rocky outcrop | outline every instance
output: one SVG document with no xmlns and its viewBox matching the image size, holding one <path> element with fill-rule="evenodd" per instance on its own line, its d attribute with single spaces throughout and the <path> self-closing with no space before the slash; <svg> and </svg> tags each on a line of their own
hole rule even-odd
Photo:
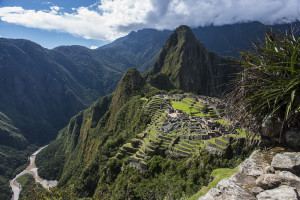
<svg viewBox="0 0 300 200">
<path fill-rule="evenodd" d="M 216 200 L 235 199 L 243 199 L 254 200 L 255 198 L 248 192 L 235 182 L 229 179 L 223 179 L 218 183 L 217 188 L 211 189 L 207 195 L 203 197 L 200 197 L 199 200 Z"/>
<path fill-rule="evenodd" d="M 239 167 L 237 173 L 227 179 L 224 179 L 218 183 L 216 188 L 211 189 L 206 195 L 199 198 L 199 200 L 237 200 L 235 199 L 244 200 L 252 199 L 265 200 L 295 200 L 299 199 L 300 189 L 300 174 L 298 170 L 300 159 L 300 153 L 296 152 L 273 153 L 279 150 L 277 149 L 273 149 L 269 151 L 254 151 L 249 158 L 244 161 Z"/>
<path fill-rule="evenodd" d="M 292 153 L 286 152 L 288 153 L 277 154 L 274 158 L 271 165 L 276 169 L 281 170 L 292 171 L 290 172 L 296 173 L 300 171 L 300 153 Z"/>
<path fill-rule="evenodd" d="M 270 190 L 265 191 L 258 194 L 257 197 L 258 200 L 282 200 L 280 199 L 289 200 L 298 200 L 299 198 L 297 191 L 296 192 L 295 188 L 283 185 L 277 188 Z"/>
</svg>

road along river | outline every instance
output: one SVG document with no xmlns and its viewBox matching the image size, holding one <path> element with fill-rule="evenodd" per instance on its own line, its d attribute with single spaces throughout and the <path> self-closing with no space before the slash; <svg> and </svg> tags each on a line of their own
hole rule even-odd
<svg viewBox="0 0 300 200">
<path fill-rule="evenodd" d="M 40 148 L 30 156 L 30 163 L 27 167 L 27 168 L 17 175 L 16 176 L 15 178 L 10 181 L 10 185 L 12 189 L 13 193 L 12 199 L 10 200 L 18 200 L 21 189 L 22 189 L 20 184 L 16 181 L 16 179 L 25 174 L 30 174 L 34 177 L 35 181 L 39 183 L 46 189 L 48 189 L 57 185 L 57 181 L 50 181 L 43 179 L 40 177 L 38 175 L 37 169 L 38 169 L 35 164 L 35 160 L 36 156 L 43 148 L 48 147 L 46 146 Z"/>
</svg>

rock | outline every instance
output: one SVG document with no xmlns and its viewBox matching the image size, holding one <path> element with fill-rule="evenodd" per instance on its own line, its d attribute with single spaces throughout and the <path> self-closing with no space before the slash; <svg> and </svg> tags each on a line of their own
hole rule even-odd
<svg viewBox="0 0 300 200">
<path fill-rule="evenodd" d="M 252 189 L 252 193 L 255 195 L 256 195 L 264 191 L 261 187 L 255 187 Z"/>
<path fill-rule="evenodd" d="M 287 171 L 283 171 L 278 174 L 279 175 L 287 180 L 287 182 L 285 184 L 289 186 L 293 187 L 297 189 L 299 195 L 300 189 L 300 177 L 299 177 L 292 173 Z"/>
<path fill-rule="evenodd" d="M 294 149 L 300 149 L 300 139 L 299 134 L 300 136 L 300 130 L 298 129 L 293 129 L 295 130 L 290 130 L 286 131 L 285 136 L 285 141 L 288 146 Z"/>
<path fill-rule="evenodd" d="M 281 185 L 286 185 L 294 187 L 299 190 L 300 190 L 300 177 L 299 177 L 292 173 L 287 171 L 283 171 L 277 174 L 264 174 L 260 176 L 260 177 L 256 179 L 256 185 L 266 190 L 267 189 L 272 189 L 277 187 Z"/>
<path fill-rule="evenodd" d="M 265 167 L 264 172 L 265 170 L 265 173 L 271 174 L 275 174 L 275 170 L 272 166 L 268 165 L 269 166 Z"/>
<path fill-rule="evenodd" d="M 275 188 L 279 186 L 284 182 L 287 180 L 283 177 L 279 175 L 275 174 L 264 174 L 262 175 L 256 179 L 256 184 L 257 186 L 262 188 L 266 190 L 267 189 L 271 189 Z"/>
<path fill-rule="evenodd" d="M 245 190 L 236 183 L 235 182 L 228 179 L 223 179 L 218 183 L 217 188 L 225 193 L 228 197 L 223 199 L 255 199 L 252 195 Z M 231 198 L 228 198 L 229 197 Z"/>
<path fill-rule="evenodd" d="M 263 174 L 263 166 L 268 164 L 264 161 L 264 160 L 260 152 L 256 151 L 254 151 L 248 159 L 246 159 L 243 163 L 242 162 L 238 168 L 238 173 L 243 173 L 250 176 L 255 176 L 255 177 L 259 176 Z"/>
<path fill-rule="evenodd" d="M 285 153 L 280 153 L 275 155 L 272 161 L 271 166 L 275 168 L 277 170 L 282 170 L 289 171 L 296 174 L 300 172 L 300 153 L 293 153 L 287 152 Z"/>
<path fill-rule="evenodd" d="M 295 188 L 289 186 L 285 186 L 285 185 L 271 190 L 267 190 L 263 192 L 260 193 L 256 196 L 258 200 L 297 200 L 298 198 L 298 194 Z"/>
<path fill-rule="evenodd" d="M 219 198 L 222 194 L 222 191 L 218 189 L 214 188 L 210 189 L 208 193 L 204 196 L 201 197 L 197 200 L 214 200 L 218 198 L 219 200 Z"/>
<path fill-rule="evenodd" d="M 244 189 L 250 192 L 251 192 L 251 189 L 256 186 L 255 180 L 256 180 L 253 176 L 249 176 L 244 174 L 238 173 L 236 173 L 230 177 L 229 180 L 233 181 L 234 182 L 240 186 Z"/>
<path fill-rule="evenodd" d="M 210 190 L 209 191 L 205 196 L 199 198 L 199 200 L 255 200 L 255 197 L 254 197 L 249 193 L 233 181 L 232 181 L 228 179 L 223 179 L 218 183 L 217 188 L 214 188 Z"/>
<path fill-rule="evenodd" d="M 281 177 L 285 177 L 291 180 L 294 180 L 300 182 L 300 177 L 299 177 L 296 175 L 288 171 L 282 171 L 277 175 L 283 176 Z"/>
<path fill-rule="evenodd" d="M 277 136 L 281 135 L 280 134 L 280 130 L 281 130 L 282 123 L 277 121 L 274 117 L 269 117 L 262 125 L 262 131 L 261 129 L 262 135 L 263 136 L 269 137 L 271 138 Z"/>
</svg>

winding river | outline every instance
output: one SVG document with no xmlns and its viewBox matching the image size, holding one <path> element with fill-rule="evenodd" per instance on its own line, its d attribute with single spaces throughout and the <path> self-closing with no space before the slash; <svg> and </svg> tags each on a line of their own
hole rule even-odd
<svg viewBox="0 0 300 200">
<path fill-rule="evenodd" d="M 27 168 L 17 175 L 16 176 L 15 178 L 10 181 L 10 185 L 12 189 L 13 193 L 12 199 L 10 200 L 18 200 L 21 189 L 22 189 L 20 184 L 16 181 L 17 178 L 25 174 L 30 174 L 34 177 L 35 181 L 39 183 L 46 189 L 48 189 L 57 185 L 57 181 L 51 181 L 43 179 L 42 178 L 38 176 L 38 172 L 37 169 L 38 169 L 35 164 L 35 160 L 36 156 L 43 148 L 47 147 L 47 145 L 45 146 L 40 148 L 30 156 L 30 163 L 27 167 Z"/>
</svg>

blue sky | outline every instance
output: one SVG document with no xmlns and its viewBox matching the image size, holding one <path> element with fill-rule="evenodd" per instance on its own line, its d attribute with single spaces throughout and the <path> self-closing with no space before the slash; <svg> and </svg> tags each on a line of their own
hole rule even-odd
<svg viewBox="0 0 300 200">
<path fill-rule="evenodd" d="M 53 48 L 60 45 L 82 45 L 90 48 L 94 48 L 110 42 L 131 32 L 145 28 L 166 29 L 173 29 L 182 24 L 184 24 L 194 27 L 210 25 L 220 25 L 237 23 L 251 21 L 259 21 L 266 24 L 282 23 L 291 22 L 299 19 L 299 0 L 142 0 L 44 0 L 0 0 L 0 36 L 8 38 L 22 38 L 31 40 L 38 43 L 47 48 Z"/>
<path fill-rule="evenodd" d="M 21 25 L 0 20 L 0 36 L 7 38 L 15 38 L 28 39 L 37 43 L 47 48 L 53 48 L 62 45 L 81 45 L 91 48 L 101 46 L 110 42 L 111 41 L 103 40 L 86 39 L 79 36 L 74 36 L 69 33 L 57 30 L 51 30 L 51 31 L 43 29 L 26 27 Z M 65 12 L 73 12 L 71 8 L 86 7 L 90 6 L 98 2 L 94 0 L 54 0 L 49 1 L 45 0 L 0 0 L 0 7 L 21 7 L 28 10 L 32 9 L 37 10 L 49 10 L 51 6 L 56 6 L 63 7 Z"/>
</svg>

